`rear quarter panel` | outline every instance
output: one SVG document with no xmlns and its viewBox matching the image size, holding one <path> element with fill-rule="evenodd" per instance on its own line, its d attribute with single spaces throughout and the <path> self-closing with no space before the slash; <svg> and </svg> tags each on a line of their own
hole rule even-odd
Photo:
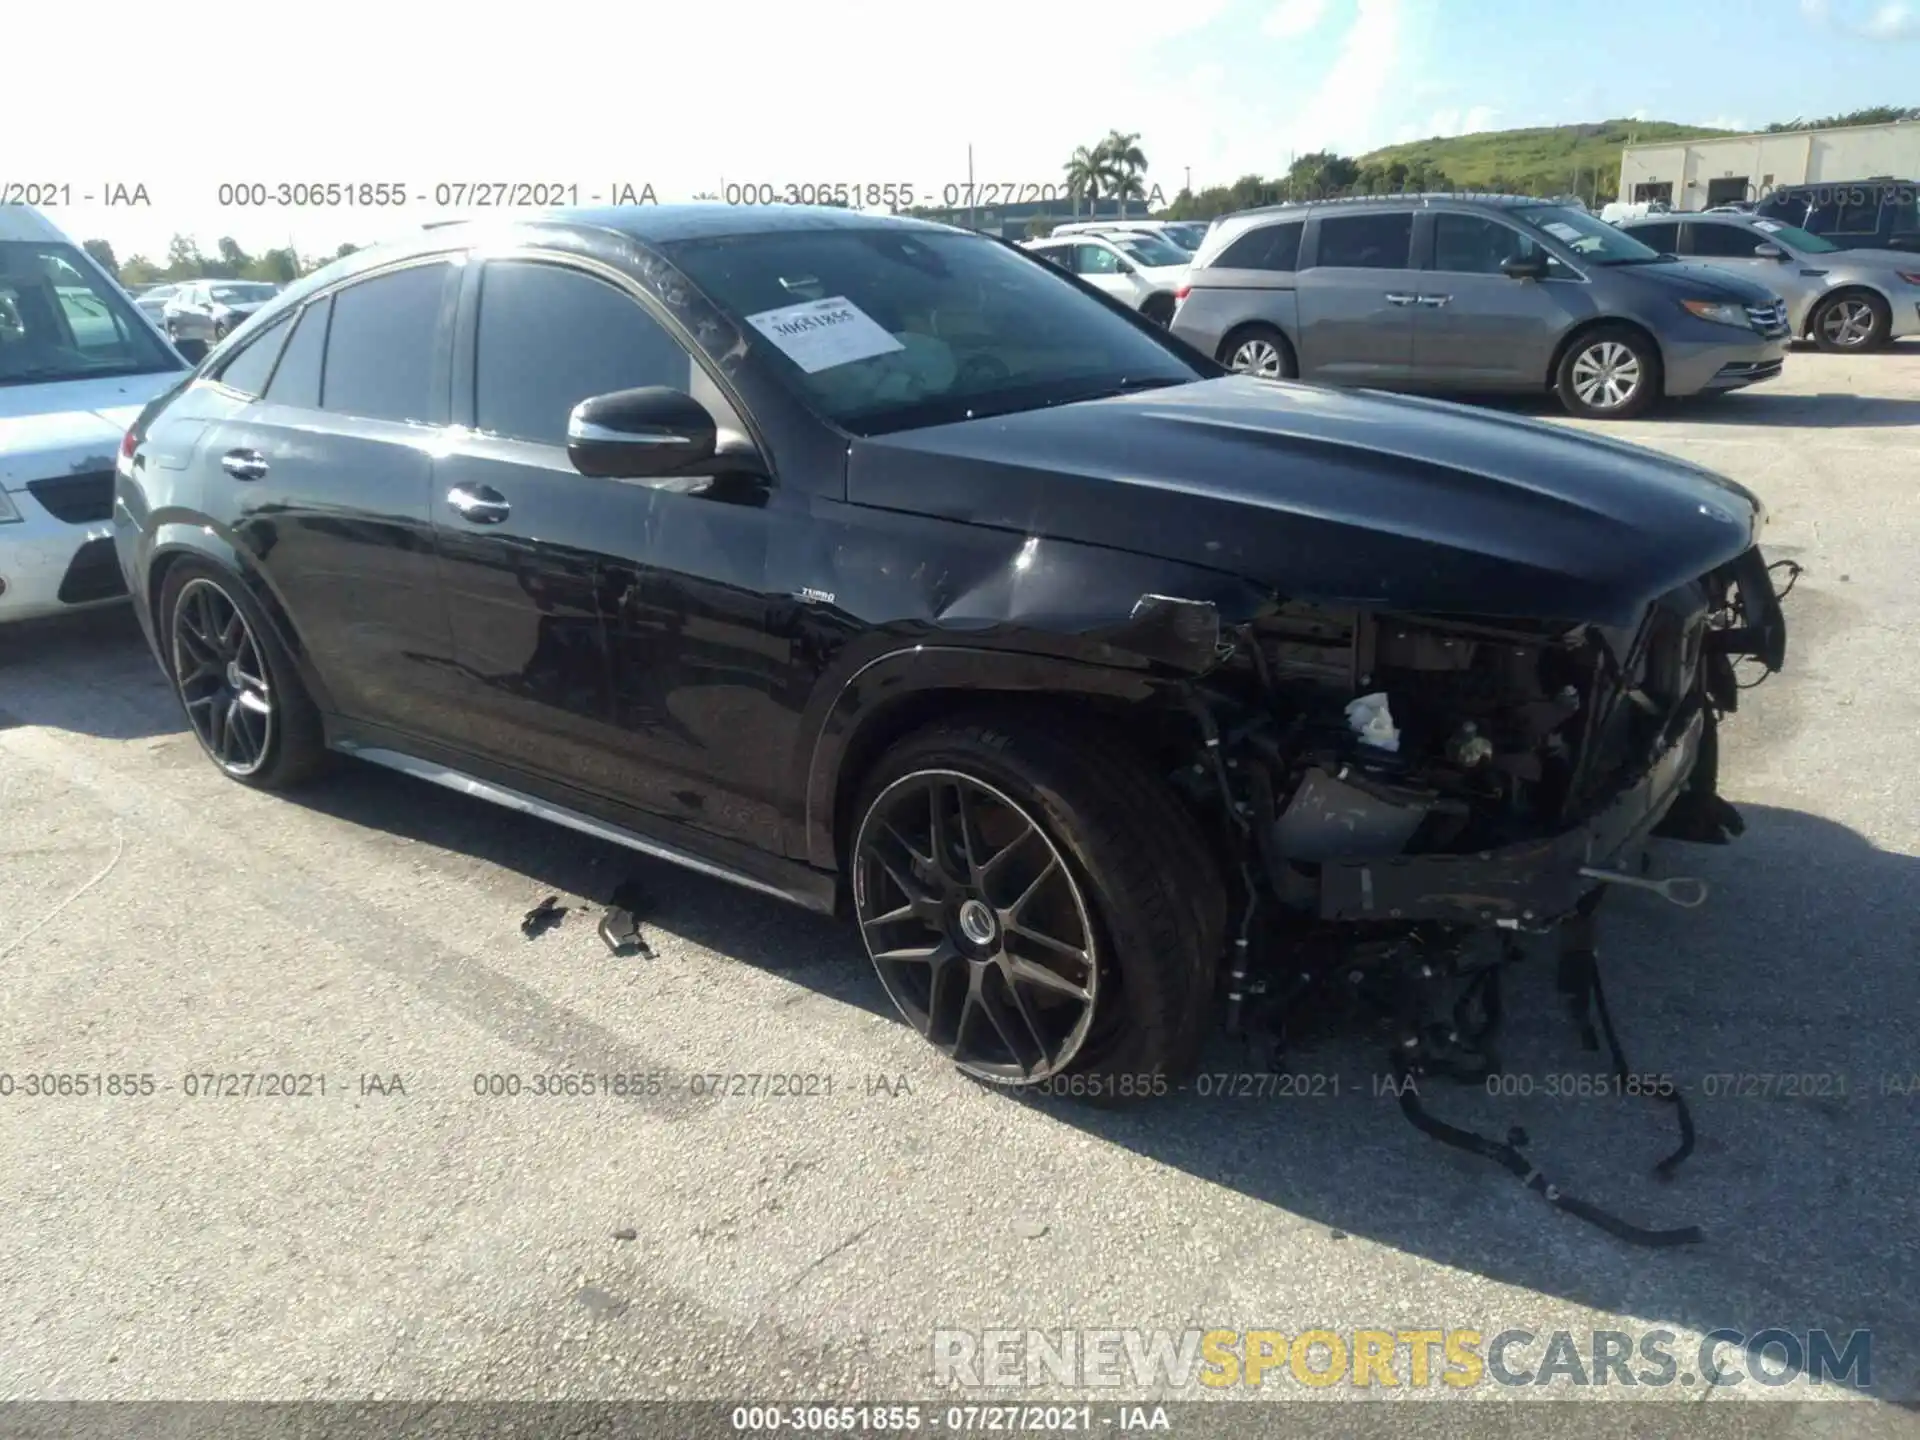
<svg viewBox="0 0 1920 1440">
<path fill-rule="evenodd" d="M 1236 328 L 1254 321 L 1279 329 L 1298 352 L 1298 314 L 1293 275 L 1272 272 L 1237 270 L 1205 270 L 1192 273 L 1190 294 L 1178 307 L 1172 328 L 1175 335 L 1219 360 L 1223 344 Z"/>
</svg>

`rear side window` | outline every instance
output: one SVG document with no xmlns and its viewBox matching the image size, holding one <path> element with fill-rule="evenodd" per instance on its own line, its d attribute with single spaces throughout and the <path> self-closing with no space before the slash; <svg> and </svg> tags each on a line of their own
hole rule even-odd
<svg viewBox="0 0 1920 1440">
<path fill-rule="evenodd" d="M 272 377 L 265 396 L 270 402 L 311 409 L 319 407 L 323 358 L 328 322 L 332 301 L 328 298 L 309 305 L 302 311 Z"/>
<path fill-rule="evenodd" d="M 1351 216 L 1330 216 L 1320 219 L 1316 267 L 1403 269 L 1409 267 L 1413 218 L 1411 210 Z"/>
<path fill-rule="evenodd" d="M 1230 243 L 1211 263 L 1211 268 L 1282 271 L 1296 270 L 1304 222 L 1292 221 L 1253 229 Z"/>
<path fill-rule="evenodd" d="M 415 266 L 354 284 L 334 295 L 332 321 L 326 354 L 320 404 L 328 411 L 372 419 L 430 423 L 435 420 L 434 373 L 439 348 L 442 301 L 451 267 L 443 263 Z"/>
<path fill-rule="evenodd" d="M 1668 254 L 1677 253 L 1679 223 L 1662 223 L 1629 226 L 1626 231 L 1632 238 L 1657 251 Z"/>
<path fill-rule="evenodd" d="M 1764 241 L 1757 235 L 1735 225 L 1695 222 L 1690 227 L 1692 253 L 1700 257 L 1753 259 L 1756 247 Z"/>
<path fill-rule="evenodd" d="M 217 377 L 221 383 L 250 396 L 260 396 L 287 334 L 287 318 L 281 317 L 273 322 L 225 364 Z"/>
<path fill-rule="evenodd" d="M 691 391 L 693 360 L 671 333 L 635 300 L 597 278 L 548 264 L 514 261 L 490 262 L 482 278 L 477 336 L 475 385 L 476 421 L 479 428 L 499 435 L 564 446 L 569 415 L 580 401 L 609 392 L 655 385 Z"/>
<path fill-rule="evenodd" d="M 1838 196 L 1838 212 L 1832 227 L 1832 233 L 1848 235 L 1871 235 L 1877 233 L 1881 204 L 1880 186 L 1854 186 L 1841 191 Z"/>
</svg>

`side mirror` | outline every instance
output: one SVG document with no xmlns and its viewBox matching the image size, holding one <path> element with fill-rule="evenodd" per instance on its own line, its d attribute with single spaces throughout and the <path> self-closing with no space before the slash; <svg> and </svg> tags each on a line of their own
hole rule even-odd
<svg viewBox="0 0 1920 1440">
<path fill-rule="evenodd" d="M 1117 262 L 1117 273 L 1124 276 L 1131 276 L 1137 273 L 1137 268 L 1127 261 L 1122 260 Z"/>
<path fill-rule="evenodd" d="M 199 365 L 209 352 L 209 345 L 205 340 L 197 338 L 180 338 L 173 342 L 175 350 L 191 365 Z"/>
<path fill-rule="evenodd" d="M 568 458 L 582 475 L 607 478 L 649 478 L 683 474 L 714 457 L 718 441 L 716 423 L 703 405 L 687 392 L 667 387 L 645 387 L 599 395 L 579 403 L 570 414 L 567 433 Z"/>
<path fill-rule="evenodd" d="M 1788 257 L 1782 248 L 1772 243 L 1761 243 L 1755 247 L 1753 254 L 1758 258 L 1778 260 L 1786 260 Z"/>
<path fill-rule="evenodd" d="M 1504 274 L 1513 279 L 1543 279 L 1548 272 L 1548 259 L 1543 255 L 1535 254 L 1511 257 L 1502 263 L 1501 269 Z"/>
</svg>

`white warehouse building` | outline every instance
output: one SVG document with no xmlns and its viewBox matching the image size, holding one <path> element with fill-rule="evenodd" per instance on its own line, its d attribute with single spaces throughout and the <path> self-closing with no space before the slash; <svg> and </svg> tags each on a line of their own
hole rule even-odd
<svg viewBox="0 0 1920 1440">
<path fill-rule="evenodd" d="M 1850 182 L 1876 178 L 1920 180 L 1920 121 L 1887 124 L 1737 135 L 1629 146 L 1623 150 L 1618 197 L 1623 201 L 1666 201 L 1675 210 L 1694 211 L 1738 201 L 1758 201 L 1781 186 Z"/>
</svg>

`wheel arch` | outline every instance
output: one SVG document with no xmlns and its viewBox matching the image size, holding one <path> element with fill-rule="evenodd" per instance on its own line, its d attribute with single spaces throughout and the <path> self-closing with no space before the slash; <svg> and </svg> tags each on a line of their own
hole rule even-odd
<svg viewBox="0 0 1920 1440">
<path fill-rule="evenodd" d="M 1618 328 L 1632 331 L 1651 347 L 1661 368 L 1661 383 L 1664 390 L 1666 370 L 1665 355 L 1658 338 L 1646 324 L 1626 316 L 1602 315 L 1583 320 L 1573 327 L 1563 336 L 1553 352 L 1544 382 L 1544 388 L 1551 392 L 1557 384 L 1561 368 L 1568 354 L 1580 340 L 1603 328 Z"/>
<path fill-rule="evenodd" d="M 901 738 L 937 717 L 957 711 L 1012 706 L 1056 715 L 1061 723 L 1124 714 L 1158 697 L 1164 684 L 1143 671 L 1019 652 L 960 646 L 914 646 L 886 654 L 863 668 L 840 690 L 811 747 L 804 788 L 803 845 L 806 861 L 818 868 L 844 874 L 844 850 L 861 781 L 881 755 Z"/>
<path fill-rule="evenodd" d="M 1805 326 L 1799 338 L 1812 338 L 1815 334 L 1815 316 L 1831 301 L 1838 298 L 1861 297 L 1877 303 L 1891 316 L 1894 308 L 1892 297 L 1868 280 L 1856 280 L 1845 282 L 1817 295 L 1808 307 Z"/>
<path fill-rule="evenodd" d="M 161 600 L 169 574 L 183 561 L 192 561 L 209 567 L 241 586 L 266 618 L 283 650 L 294 660 L 301 681 L 322 711 L 331 711 L 329 694 L 282 600 L 262 570 L 226 538 L 204 526 L 173 522 L 158 527 L 148 563 L 141 603 L 149 620 L 154 649 L 164 668 L 168 668 Z"/>
<path fill-rule="evenodd" d="M 1234 347 L 1251 331 L 1268 331 L 1275 335 L 1284 346 L 1296 375 L 1300 372 L 1299 346 L 1283 326 L 1270 319 L 1252 319 L 1239 322 L 1226 330 L 1215 353 L 1217 362 L 1226 365 Z"/>
</svg>

